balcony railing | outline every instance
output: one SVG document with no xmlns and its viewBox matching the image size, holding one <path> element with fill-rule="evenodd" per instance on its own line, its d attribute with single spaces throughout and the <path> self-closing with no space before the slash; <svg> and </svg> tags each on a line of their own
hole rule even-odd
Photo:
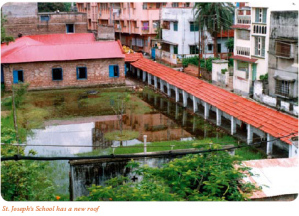
<svg viewBox="0 0 299 216">
<path fill-rule="evenodd" d="M 237 24 L 251 24 L 251 16 L 244 15 L 246 16 L 242 15 L 238 15 L 240 16 L 237 16 Z"/>
<path fill-rule="evenodd" d="M 267 32 L 267 26 L 264 24 L 254 24 L 253 27 L 253 33 L 256 34 L 266 34 Z"/>
<path fill-rule="evenodd" d="M 250 48 L 248 47 L 244 47 L 236 46 L 236 49 L 237 55 L 248 56 L 250 56 Z"/>
</svg>

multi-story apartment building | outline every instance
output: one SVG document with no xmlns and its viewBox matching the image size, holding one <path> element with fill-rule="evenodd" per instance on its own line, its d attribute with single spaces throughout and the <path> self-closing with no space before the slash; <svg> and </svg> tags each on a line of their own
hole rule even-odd
<svg viewBox="0 0 299 216">
<path fill-rule="evenodd" d="M 156 45 L 158 42 L 161 46 L 161 49 L 157 49 L 154 51 L 157 58 L 159 58 L 169 63 L 175 64 L 180 63 L 180 59 L 185 57 L 189 57 L 194 55 L 198 55 L 199 51 L 199 42 L 200 40 L 200 47 L 202 47 L 202 56 L 205 58 L 214 57 L 214 52 L 213 48 L 214 40 L 206 28 L 204 31 L 200 32 L 199 28 L 198 24 L 195 24 L 195 12 L 193 9 L 194 3 L 190 3 L 189 7 L 181 8 L 166 8 L 168 7 L 162 9 L 162 38 L 155 39 Z M 229 37 L 233 36 L 233 32 L 232 30 L 228 32 L 219 32 L 218 37 L 217 44 L 219 53 L 228 53 L 229 51 L 225 45 L 225 43 Z M 201 37 L 200 33 L 202 33 Z M 201 39 L 199 40 L 199 36 Z"/>
<path fill-rule="evenodd" d="M 114 26 L 115 38 L 120 40 L 123 45 L 126 45 L 136 51 L 140 51 L 150 53 L 150 43 L 151 39 L 156 37 L 161 18 L 161 9 L 168 7 L 189 7 L 190 3 L 176 3 L 166 2 L 162 3 L 134 2 L 111 2 L 107 3 L 103 2 L 94 3 L 92 2 L 88 3 L 76 3 L 79 12 L 83 12 L 87 13 L 88 25 L 88 29 L 91 31 L 98 31 L 98 25 Z"/>
<path fill-rule="evenodd" d="M 235 12 L 235 24 L 231 27 L 235 29 L 234 44 L 234 56 L 232 57 L 234 60 L 234 68 L 233 87 L 235 92 L 243 95 L 248 96 L 252 93 L 253 85 L 253 81 L 259 80 L 260 76 L 268 73 L 268 59 L 269 37 L 270 8 L 263 5 L 255 5 L 247 3 L 238 3 Z"/>
</svg>

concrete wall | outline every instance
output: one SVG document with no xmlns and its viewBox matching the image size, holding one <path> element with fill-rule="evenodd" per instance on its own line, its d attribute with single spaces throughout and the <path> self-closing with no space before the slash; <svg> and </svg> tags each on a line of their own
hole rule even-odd
<svg viewBox="0 0 299 216">
<path fill-rule="evenodd" d="M 97 40 L 115 40 L 115 38 L 114 27 L 112 26 L 107 26 L 99 25 L 98 27 Z"/>
<path fill-rule="evenodd" d="M 269 51 L 269 65 L 268 63 L 269 71 L 269 79 L 268 77 L 269 85 L 269 95 L 273 97 L 278 97 L 275 93 L 276 81 L 274 76 L 280 74 L 284 76 L 297 79 L 292 83 L 289 90 L 291 98 L 298 98 L 298 11 L 272 11 L 271 14 L 270 32 Z M 286 58 L 277 56 L 275 50 L 275 44 L 277 39 L 285 39 L 290 42 L 291 46 L 291 53 L 293 56 L 293 58 Z"/>
<path fill-rule="evenodd" d="M 85 13 L 70 12 L 50 13 L 37 13 L 37 3 L 21 3 L 17 2 L 15 3 L 7 3 L 2 6 L 2 10 L 4 15 L 6 15 L 7 22 L 4 25 L 7 35 L 10 35 L 16 38 L 20 32 L 23 35 L 50 34 L 61 33 L 66 33 L 66 24 L 74 24 L 74 29 L 75 33 L 87 33 L 87 18 Z M 41 21 L 41 16 L 44 15 L 49 16 L 49 21 Z"/>
<path fill-rule="evenodd" d="M 26 63 L 10 64 L 4 67 L 4 74 L 5 86 L 6 90 L 11 90 L 11 86 L 13 82 L 13 70 L 23 70 L 24 82 L 30 84 L 29 89 L 51 89 L 56 88 L 75 87 L 92 86 L 108 84 L 124 84 L 125 80 L 124 69 L 124 59 L 98 59 L 96 60 L 82 60 L 57 62 L 46 62 Z M 56 67 L 61 67 L 63 70 L 63 80 L 59 81 L 52 81 L 52 68 Z M 87 66 L 87 79 L 83 80 L 77 80 L 76 66 Z M 119 78 L 109 78 L 109 65 L 114 65 L 119 64 Z"/>
</svg>

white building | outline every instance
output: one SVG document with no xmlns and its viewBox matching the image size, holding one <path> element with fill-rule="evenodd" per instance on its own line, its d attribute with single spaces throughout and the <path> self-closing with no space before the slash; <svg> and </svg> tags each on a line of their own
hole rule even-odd
<svg viewBox="0 0 299 216">
<path fill-rule="evenodd" d="M 277 10 L 277 6 L 271 3 L 265 2 L 255 2 L 253 3 L 237 3 L 235 11 L 235 24 L 231 27 L 235 29 L 234 40 L 234 56 L 232 57 L 234 60 L 234 67 L 233 86 L 234 92 L 247 96 L 251 95 L 253 90 L 253 82 L 256 80 L 260 80 L 260 76 L 268 73 L 269 44 L 270 28 L 270 15 L 272 10 Z M 288 7 L 288 5 L 283 5 L 281 4 L 282 7 Z"/>
<path fill-rule="evenodd" d="M 199 54 L 199 26 L 195 25 L 194 18 L 194 12 L 192 8 L 162 8 L 162 40 L 155 40 L 161 45 L 160 50 L 156 48 L 156 55 L 169 62 L 175 64 L 179 63 L 181 58 L 186 57 L 190 57 Z M 200 40 L 201 46 L 205 47 L 204 48 L 202 53 L 205 58 L 214 57 L 213 44 L 214 44 L 213 39 L 207 31 L 203 31 L 203 35 Z M 218 33 L 218 53 L 229 53 L 224 43 L 228 40 L 227 33 Z"/>
</svg>

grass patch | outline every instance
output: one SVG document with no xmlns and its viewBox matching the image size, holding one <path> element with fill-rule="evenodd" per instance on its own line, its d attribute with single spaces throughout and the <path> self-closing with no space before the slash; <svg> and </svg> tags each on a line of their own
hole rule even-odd
<svg viewBox="0 0 299 216">
<path fill-rule="evenodd" d="M 135 139 L 139 136 L 139 132 L 135 131 L 123 130 L 122 133 L 119 131 L 115 131 L 107 133 L 104 135 L 105 139 L 112 141 L 123 141 Z"/>
</svg>

